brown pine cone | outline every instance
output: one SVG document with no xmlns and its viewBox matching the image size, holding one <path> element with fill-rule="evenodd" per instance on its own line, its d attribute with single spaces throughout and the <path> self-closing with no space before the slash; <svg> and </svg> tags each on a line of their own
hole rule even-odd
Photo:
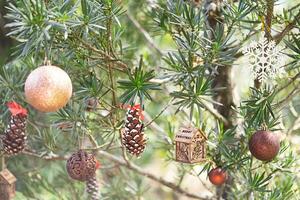
<svg viewBox="0 0 300 200">
<path fill-rule="evenodd" d="M 27 137 L 25 133 L 26 129 L 27 111 L 27 110 L 23 108 L 15 102 L 12 102 L 7 104 L 12 114 L 11 117 L 10 121 L 6 130 L 5 129 L 5 134 L 2 139 L 4 151 L 6 154 L 13 155 L 17 154 L 22 151 L 23 151 L 26 145 L 26 141 Z"/>
<path fill-rule="evenodd" d="M 99 200 L 100 196 L 99 189 L 99 184 L 97 180 L 96 176 L 95 176 L 91 178 L 86 182 L 86 191 L 88 194 L 88 199 L 93 200 Z"/>
<path fill-rule="evenodd" d="M 146 140 L 144 134 L 143 126 L 144 126 L 142 121 L 141 118 L 141 111 L 139 106 L 134 106 L 129 108 L 127 113 L 126 115 L 125 126 L 123 130 L 121 131 L 122 133 L 122 142 L 128 152 L 134 155 L 138 156 L 144 151 L 146 144 Z"/>
<path fill-rule="evenodd" d="M 86 152 L 82 150 L 79 150 L 79 151 L 73 154 L 67 161 L 67 171 L 70 177 L 76 180 L 81 181 L 86 181 L 95 176 L 95 174 L 97 166 L 97 161 L 94 155 Z"/>
</svg>

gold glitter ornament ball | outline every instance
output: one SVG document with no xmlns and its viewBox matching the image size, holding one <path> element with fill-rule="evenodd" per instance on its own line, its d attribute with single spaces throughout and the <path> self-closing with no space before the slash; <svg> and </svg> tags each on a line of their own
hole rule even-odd
<svg viewBox="0 0 300 200">
<path fill-rule="evenodd" d="M 54 112 L 66 105 L 71 97 L 72 93 L 72 83 L 70 78 L 66 72 L 58 67 L 54 66 L 48 65 L 39 67 L 30 73 L 25 83 L 25 96 L 28 103 L 38 110 L 42 112 Z"/>
</svg>

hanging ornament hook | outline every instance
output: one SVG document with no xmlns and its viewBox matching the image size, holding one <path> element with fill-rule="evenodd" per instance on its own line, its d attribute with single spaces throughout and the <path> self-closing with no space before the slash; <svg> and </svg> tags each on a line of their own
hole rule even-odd
<svg viewBox="0 0 300 200">
<path fill-rule="evenodd" d="M 44 66 L 51 66 L 51 62 L 46 55 L 43 62 Z"/>
</svg>

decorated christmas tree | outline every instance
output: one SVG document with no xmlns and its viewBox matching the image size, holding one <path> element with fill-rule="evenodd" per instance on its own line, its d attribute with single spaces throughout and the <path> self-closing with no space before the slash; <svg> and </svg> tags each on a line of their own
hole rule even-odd
<svg viewBox="0 0 300 200">
<path fill-rule="evenodd" d="M 261 0 L 257 1 L 245 0 L 64 0 L 5 0 L 0 2 L 0 51 L 1 151 L 0 200 L 81 200 L 85 199 L 134 200 L 150 199 L 177 200 L 197 199 L 202 200 L 224 199 L 251 200 L 299 200 L 300 194 L 300 138 L 300 0 Z"/>
</svg>

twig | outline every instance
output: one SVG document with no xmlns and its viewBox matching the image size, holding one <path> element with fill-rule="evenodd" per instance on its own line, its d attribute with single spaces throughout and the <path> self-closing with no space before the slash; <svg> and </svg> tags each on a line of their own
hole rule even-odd
<svg viewBox="0 0 300 200">
<path fill-rule="evenodd" d="M 166 109 L 170 106 L 172 101 L 173 101 L 173 97 L 162 110 L 153 118 L 152 119 L 152 120 L 148 122 L 145 126 L 146 127 L 147 127 L 152 124 L 155 120 L 161 116 Z"/>
<path fill-rule="evenodd" d="M 160 55 L 163 55 L 162 51 L 160 50 L 154 42 L 153 40 L 147 31 L 141 26 L 137 20 L 135 20 L 133 16 L 131 16 L 128 12 L 127 15 L 129 19 L 134 25 L 143 35 L 147 41 L 150 46 L 151 47 L 157 51 Z"/>
<path fill-rule="evenodd" d="M 294 88 L 290 94 L 284 99 L 276 104 L 276 108 L 281 109 L 283 107 L 299 93 L 300 93 L 300 85 L 298 85 L 298 86 Z"/>
<path fill-rule="evenodd" d="M 274 35 L 274 39 L 277 44 L 281 42 L 281 41 L 284 37 L 287 34 L 294 28 L 297 22 L 298 19 L 299 21 L 300 15 L 300 11 L 299 11 L 296 16 L 295 16 L 293 21 L 288 24 L 283 30 L 283 31 L 278 34 L 275 37 Z"/>
<path fill-rule="evenodd" d="M 223 125 L 228 125 L 230 124 L 228 120 L 215 109 L 212 107 L 204 103 L 203 104 L 204 108 L 208 111 L 217 119 L 223 122 L 225 124 Z"/>
<path fill-rule="evenodd" d="M 195 194 L 191 193 L 169 181 L 168 181 L 149 172 L 132 163 L 128 164 L 127 162 L 122 159 L 104 151 L 100 150 L 99 152 L 98 150 L 98 155 L 106 158 L 137 173 L 141 175 L 159 183 L 165 186 L 170 188 L 174 191 L 178 193 L 187 197 L 188 197 L 201 200 L 209 200 L 210 198 L 206 196 L 202 196 Z"/>
<path fill-rule="evenodd" d="M 26 150 L 21 153 L 24 155 L 26 155 L 34 157 L 41 159 L 50 161 L 61 160 L 66 160 L 69 158 L 65 156 L 61 156 L 54 154 L 45 156 L 37 154 L 38 153 L 31 152 Z"/>
<path fill-rule="evenodd" d="M 115 62 L 116 65 L 120 66 L 123 70 L 127 68 L 127 64 L 126 64 L 123 62 L 112 57 L 103 51 L 94 47 L 85 41 L 80 38 L 77 38 L 82 44 L 83 45 L 87 48 L 92 51 L 98 55 L 103 57 L 107 60 L 110 61 Z"/>
<path fill-rule="evenodd" d="M 105 147 L 106 146 L 110 144 L 109 142 L 105 143 L 106 144 L 98 145 L 98 144 L 95 138 L 90 134 L 86 134 L 88 137 L 93 146 L 93 148 L 85 148 L 82 150 L 91 150 L 95 151 Z"/>
<path fill-rule="evenodd" d="M 123 147 L 125 146 L 121 144 L 122 156 L 124 160 L 125 160 L 128 165 L 130 165 L 130 163 L 127 156 L 125 147 Z M 122 131 L 124 131 L 124 129 L 120 129 L 119 132 L 120 136 L 120 140 L 122 143 L 122 135 L 123 135 Z"/>
<path fill-rule="evenodd" d="M 297 74 L 292 78 L 291 78 L 289 82 L 277 90 L 277 94 L 278 93 L 285 89 L 291 84 L 299 78 L 300 78 L 300 72 Z"/>
<path fill-rule="evenodd" d="M 109 78 L 111 83 L 112 93 L 112 105 L 115 106 L 116 106 L 117 102 L 116 95 L 115 86 L 114 73 L 112 69 L 112 64 L 108 59 L 107 62 L 109 70 Z M 107 22 L 107 27 L 106 25 L 107 31 L 107 53 L 110 58 L 111 55 L 115 55 L 113 53 L 112 41 L 111 40 L 112 36 L 111 35 L 112 23 L 112 19 L 110 16 L 109 19 Z M 115 126 L 116 116 L 112 114 L 114 109 L 112 108 L 110 112 L 112 120 L 112 125 Z M 109 12 L 111 12 L 111 8 L 109 8 Z"/>
<path fill-rule="evenodd" d="M 286 134 L 286 135 L 290 135 L 293 131 L 299 129 L 300 127 L 300 116 L 298 116 L 295 120 L 291 127 L 289 128 Z"/>
<path fill-rule="evenodd" d="M 165 186 L 170 188 L 180 194 L 191 198 L 202 200 L 207 200 L 211 199 L 205 196 L 201 196 L 196 194 L 193 194 L 187 191 L 176 185 L 175 184 L 155 175 L 148 172 L 139 167 L 134 164 L 129 162 L 129 161 L 126 162 L 125 160 L 106 152 L 101 150 L 100 150 L 95 153 L 100 156 L 104 157 L 114 162 L 119 165 L 123 166 L 139 174 L 157 182 Z M 66 160 L 69 158 L 65 156 L 60 156 L 55 154 L 44 156 L 27 150 L 22 152 L 23 155 L 26 155 L 49 161 Z"/>
<path fill-rule="evenodd" d="M 202 184 L 206 190 L 207 190 L 213 194 L 214 192 L 212 189 L 214 188 L 210 188 L 201 178 L 193 168 L 191 173 L 190 171 L 190 173 L 191 175 L 197 177 L 198 179 Z"/>
<path fill-rule="evenodd" d="M 149 124 L 149 127 L 154 130 L 161 133 L 165 133 L 165 132 L 156 122 L 152 120 L 151 116 L 146 112 L 144 114 L 146 120 L 144 121 L 151 121 L 153 122 Z"/>
</svg>

